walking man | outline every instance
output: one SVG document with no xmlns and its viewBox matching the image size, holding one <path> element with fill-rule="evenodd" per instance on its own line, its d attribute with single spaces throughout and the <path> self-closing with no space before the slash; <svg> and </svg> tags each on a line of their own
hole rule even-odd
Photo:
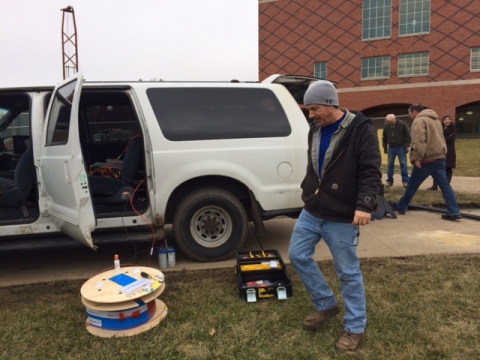
<svg viewBox="0 0 480 360">
<path fill-rule="evenodd" d="M 400 166 L 403 186 L 405 189 L 409 181 L 407 162 L 407 155 L 411 142 L 411 137 L 410 132 L 406 123 L 396 118 L 394 114 L 390 114 L 386 116 L 386 123 L 383 128 L 382 145 L 383 145 L 384 153 L 389 155 L 388 156 L 387 181 L 385 185 L 388 187 L 393 185 L 394 179 L 393 177 L 394 173 L 394 167 L 395 159 L 398 155 Z"/>
<path fill-rule="evenodd" d="M 334 86 L 329 81 L 321 80 L 310 85 L 304 96 L 304 103 L 312 122 L 308 137 L 308 162 L 306 175 L 301 185 L 303 191 L 302 196 L 305 205 L 294 227 L 289 247 L 289 258 L 307 290 L 311 295 L 316 310 L 307 316 L 303 324 L 306 329 L 311 330 L 316 329 L 327 320 L 340 312 L 340 308 L 335 296 L 313 258 L 316 246 L 322 238 L 329 248 L 333 258 L 336 271 L 341 283 L 341 290 L 346 312 L 344 317 L 345 329 L 336 344 L 337 349 L 343 351 L 353 351 L 358 348 L 364 336 L 367 321 L 365 291 L 357 251 L 359 235 L 359 226 L 368 224 L 376 204 L 376 197 L 381 186 L 380 155 L 377 133 L 372 121 L 361 113 L 354 113 L 339 107 L 338 95 Z"/>
<path fill-rule="evenodd" d="M 409 112 L 410 117 L 414 120 L 411 128 L 412 140 L 412 148 L 410 154 L 410 160 L 414 167 L 412 171 L 408 185 L 402 198 L 397 202 L 389 202 L 393 209 L 401 214 L 405 214 L 411 201 L 419 187 L 427 177 L 432 176 L 440 188 L 447 207 L 447 214 L 441 216 L 443 220 L 458 220 L 462 218 L 455 194 L 448 181 L 445 169 L 446 165 L 445 158 L 447 150 L 442 124 L 438 120 L 438 116 L 435 111 L 428 109 L 424 109 L 421 104 L 410 105 Z"/>
</svg>

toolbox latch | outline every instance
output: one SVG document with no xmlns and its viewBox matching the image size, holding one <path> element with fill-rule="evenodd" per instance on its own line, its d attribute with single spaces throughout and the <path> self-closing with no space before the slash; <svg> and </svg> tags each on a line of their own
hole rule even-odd
<svg viewBox="0 0 480 360">
<path fill-rule="evenodd" d="M 249 288 L 251 289 L 247 289 L 246 292 L 247 302 L 255 302 L 257 301 L 256 294 L 256 290 L 253 288 Z"/>
<path fill-rule="evenodd" d="M 287 298 L 287 291 L 286 287 L 282 286 L 278 286 L 276 290 L 277 290 L 277 298 L 280 300 L 286 300 Z"/>
</svg>

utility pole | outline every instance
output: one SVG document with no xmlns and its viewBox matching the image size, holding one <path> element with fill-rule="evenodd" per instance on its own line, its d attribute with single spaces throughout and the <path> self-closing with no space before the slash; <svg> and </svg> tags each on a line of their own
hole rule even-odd
<svg viewBox="0 0 480 360">
<path fill-rule="evenodd" d="M 62 10 L 62 52 L 63 80 L 74 74 L 78 72 L 78 47 L 76 26 L 74 10 L 72 6 L 68 6 Z"/>
</svg>

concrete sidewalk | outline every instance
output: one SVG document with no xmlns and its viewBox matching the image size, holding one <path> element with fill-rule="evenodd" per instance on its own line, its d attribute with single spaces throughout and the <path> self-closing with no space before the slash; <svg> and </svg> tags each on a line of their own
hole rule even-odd
<svg viewBox="0 0 480 360">
<path fill-rule="evenodd" d="M 452 178 L 451 185 L 455 192 L 460 192 L 473 193 L 480 194 L 480 178 L 472 177 L 459 177 L 454 174 Z M 430 176 L 424 181 L 420 187 L 420 189 L 424 190 L 432 186 L 433 180 Z M 402 187 L 402 182 L 400 174 L 394 174 L 394 187 Z M 385 173 L 383 176 L 383 183 L 387 182 L 387 176 Z"/>
</svg>

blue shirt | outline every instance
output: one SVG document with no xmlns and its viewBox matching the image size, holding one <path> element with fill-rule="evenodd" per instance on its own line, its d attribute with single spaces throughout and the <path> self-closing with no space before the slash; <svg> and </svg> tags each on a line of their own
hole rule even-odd
<svg viewBox="0 0 480 360">
<path fill-rule="evenodd" d="M 332 136 L 338 129 L 340 125 L 346 116 L 346 112 L 344 114 L 340 119 L 333 123 L 327 126 L 321 128 L 320 135 L 319 147 L 318 152 L 318 175 L 320 179 L 322 174 L 321 174 L 324 161 L 325 155 L 330 145 L 331 140 Z"/>
</svg>

